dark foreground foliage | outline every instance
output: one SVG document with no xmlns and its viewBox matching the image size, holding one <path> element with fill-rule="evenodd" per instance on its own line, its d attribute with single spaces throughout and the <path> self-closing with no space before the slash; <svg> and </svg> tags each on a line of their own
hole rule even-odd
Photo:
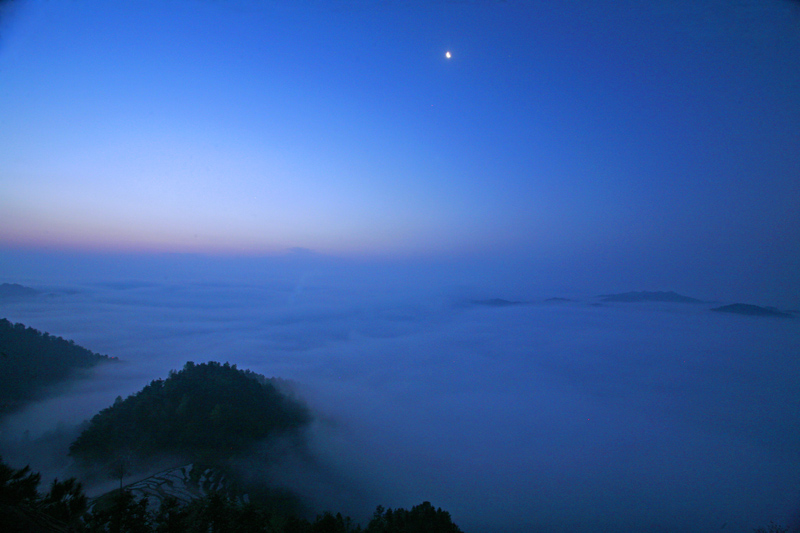
<svg viewBox="0 0 800 533">
<path fill-rule="evenodd" d="M 370 533 L 409 533 L 413 532 L 424 533 L 461 533 L 461 531 L 452 521 L 449 513 L 439 508 L 434 508 L 428 501 L 413 507 L 410 511 L 400 508 L 393 511 L 391 508 L 385 510 L 379 505 L 367 529 Z"/>
<path fill-rule="evenodd" d="M 0 460 L 0 523 L 3 532 L 16 533 L 85 531 L 84 523 L 88 501 L 79 482 L 74 477 L 64 481 L 54 480 L 46 494 L 40 494 L 38 488 L 41 478 L 40 474 L 31 472 L 28 466 L 21 469 L 13 469 Z"/>
<path fill-rule="evenodd" d="M 223 462 L 247 451 L 257 442 L 298 428 L 310 422 L 310 413 L 303 404 L 279 390 L 273 382 L 251 372 L 238 370 L 235 365 L 215 363 L 195 364 L 189 361 L 180 372 L 171 372 L 167 379 L 153 381 L 142 390 L 126 399 L 118 398 L 116 402 L 93 417 L 88 426 L 70 447 L 70 455 L 86 466 L 94 465 L 107 468 L 124 456 L 133 462 L 168 456 L 180 458 L 188 462 L 202 461 Z"/>
<path fill-rule="evenodd" d="M 42 332 L 19 323 L 15 324 L 6 319 L 0 319 L 0 361 L 4 370 L 0 375 L 0 415 L 13 411 L 42 392 L 45 387 L 54 385 L 71 377 L 76 370 L 91 367 L 103 362 L 110 361 L 109 357 L 97 354 L 68 340 Z"/>
<path fill-rule="evenodd" d="M 71 478 L 63 482 L 54 481 L 49 492 L 43 496 L 37 491 L 41 476 L 27 468 L 16 470 L 0 462 L 0 523 L 3 532 L 14 533 L 209 533 L 460 533 L 460 529 L 453 523 L 448 513 L 425 502 L 408 510 L 400 508 L 395 510 L 378 507 L 366 529 L 338 513 L 326 512 L 311 520 L 253 503 L 246 504 L 219 493 L 213 493 L 182 506 L 175 498 L 165 498 L 156 511 L 149 511 L 147 498 L 138 500 L 127 490 L 117 490 L 107 498 L 105 506 L 96 505 L 90 511 L 80 483 Z"/>
</svg>

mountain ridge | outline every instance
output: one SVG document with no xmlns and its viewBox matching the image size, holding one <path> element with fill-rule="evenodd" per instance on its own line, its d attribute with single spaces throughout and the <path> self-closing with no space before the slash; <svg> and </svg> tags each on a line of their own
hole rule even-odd
<svg viewBox="0 0 800 533">
<path fill-rule="evenodd" d="M 686 303 L 703 303 L 703 301 L 698 299 L 679 294 L 673 291 L 632 291 L 623 293 L 598 295 L 602 302 L 663 302 Z"/>
</svg>

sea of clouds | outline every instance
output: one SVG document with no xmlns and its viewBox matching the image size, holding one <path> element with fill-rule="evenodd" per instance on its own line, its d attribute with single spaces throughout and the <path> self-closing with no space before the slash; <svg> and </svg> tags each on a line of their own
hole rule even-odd
<svg viewBox="0 0 800 533">
<path fill-rule="evenodd" d="M 218 361 L 293 381 L 318 416 L 308 432 L 309 457 L 288 457 L 269 477 L 303 494 L 319 508 L 345 512 L 364 524 L 376 506 L 409 507 L 427 500 L 447 510 L 464 531 L 749 531 L 770 522 L 796 522 L 800 504 L 800 328 L 797 320 L 740 316 L 709 312 L 713 304 L 604 303 L 589 293 L 561 302 L 545 301 L 549 296 L 576 296 L 550 292 L 515 294 L 509 283 L 498 293 L 490 284 L 454 282 L 441 274 L 417 283 L 392 275 L 392 283 L 343 268 L 334 276 L 290 271 L 224 281 L 161 279 L 28 283 L 43 292 L 35 298 L 0 301 L 0 316 L 70 339 L 90 350 L 120 358 L 123 363 L 103 366 L 59 392 L 58 397 L 38 403 L 3 422 L 2 435 L 6 441 L 35 437 L 56 427 L 75 424 L 187 362 Z M 523 303 L 506 306 L 485 305 L 484 299 L 499 297 Z"/>
</svg>

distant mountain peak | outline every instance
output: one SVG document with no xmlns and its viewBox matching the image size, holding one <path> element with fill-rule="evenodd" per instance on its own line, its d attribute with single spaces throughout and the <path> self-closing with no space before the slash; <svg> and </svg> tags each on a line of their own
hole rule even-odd
<svg viewBox="0 0 800 533">
<path fill-rule="evenodd" d="M 472 305 L 494 307 L 504 307 L 518 305 L 520 305 L 524 302 L 518 301 L 512 301 L 499 298 L 491 298 L 493 299 L 473 300 L 469 301 Z"/>
<path fill-rule="evenodd" d="M 768 316 L 777 317 L 792 318 L 793 315 L 771 307 L 763 307 L 751 304 L 737 303 L 732 304 L 710 309 L 713 311 L 738 314 L 752 316 Z"/>
<path fill-rule="evenodd" d="M 598 296 L 604 301 L 609 302 L 666 302 L 689 303 L 702 303 L 702 301 L 697 299 L 679 294 L 673 291 L 633 291 L 629 292 L 616 294 L 607 294 Z"/>
<path fill-rule="evenodd" d="M 2 283 L 0 286 L 0 297 L 14 298 L 19 297 L 28 297 L 37 295 L 40 291 L 15 283 Z"/>
</svg>

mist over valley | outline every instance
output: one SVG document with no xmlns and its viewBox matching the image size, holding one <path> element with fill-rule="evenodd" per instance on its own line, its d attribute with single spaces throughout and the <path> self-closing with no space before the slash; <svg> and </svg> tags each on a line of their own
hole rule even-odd
<svg viewBox="0 0 800 533">
<path fill-rule="evenodd" d="M 20 443 L 79 423 L 188 362 L 219 361 L 291 382 L 314 416 L 304 431 L 304 454 L 283 453 L 280 466 L 264 467 L 271 482 L 299 495 L 313 508 L 343 511 L 364 523 L 377 504 L 397 508 L 429 500 L 449 511 L 464 531 L 714 530 L 749 531 L 772 520 L 790 523 L 797 514 L 800 429 L 797 417 L 800 333 L 796 320 L 709 312 L 712 305 L 671 301 L 619 301 L 603 296 L 514 294 L 507 290 L 493 299 L 480 283 L 452 285 L 421 282 L 412 290 L 399 290 L 389 283 L 340 280 L 298 271 L 294 277 L 275 278 L 271 283 L 189 282 L 82 283 L 45 289 L 55 296 L 34 295 L 0 301 L 3 316 L 121 359 L 120 363 L 100 366 L 51 398 L 32 404 L 2 420 L 3 457 L 18 464 L 40 465 L 46 475 L 60 476 L 68 463 L 37 457 Z"/>
</svg>

